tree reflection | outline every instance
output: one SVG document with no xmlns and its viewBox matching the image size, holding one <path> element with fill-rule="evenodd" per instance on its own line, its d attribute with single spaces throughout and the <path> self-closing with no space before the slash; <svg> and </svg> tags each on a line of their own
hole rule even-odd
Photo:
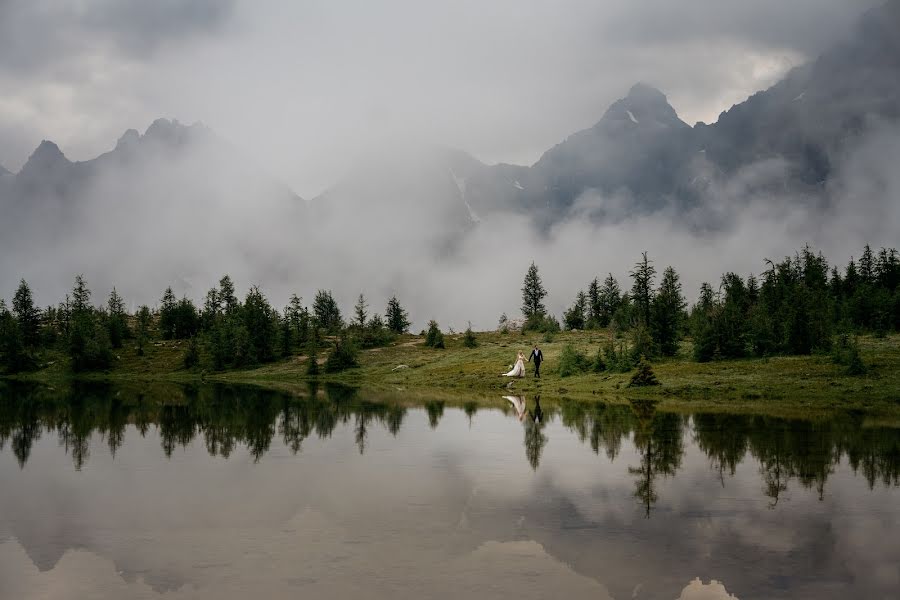
<svg viewBox="0 0 900 600">
<path fill-rule="evenodd" d="M 640 467 L 629 467 L 629 473 L 636 476 L 634 496 L 639 499 L 644 507 L 646 518 L 650 517 L 652 507 L 658 500 L 655 484 L 660 475 L 664 477 L 674 476 L 681 463 L 684 451 L 683 444 L 683 420 L 680 415 L 673 413 L 658 413 L 651 403 L 635 404 L 635 412 L 637 419 L 634 434 L 634 444 L 640 455 Z"/>
<path fill-rule="evenodd" d="M 287 394 L 263 389 L 220 385 L 182 386 L 146 384 L 135 390 L 94 383 L 74 383 L 58 390 L 19 382 L 0 382 L 0 452 L 8 447 L 22 469 L 29 461 L 33 446 L 45 431 L 55 436 L 78 470 L 89 461 L 92 437 L 96 434 L 115 460 L 131 426 L 142 436 L 155 427 L 166 457 L 200 437 L 209 454 L 226 458 L 242 447 L 258 462 L 269 451 L 277 435 L 294 455 L 301 453 L 304 441 L 311 437 L 330 438 L 341 423 L 349 428 L 360 453 L 366 453 L 373 430 L 381 428 L 397 437 L 409 409 L 398 402 L 379 402 L 363 399 L 356 389 L 340 386 L 310 387 L 306 394 Z M 634 493 L 648 516 L 659 499 L 659 479 L 676 475 L 685 451 L 683 435 L 690 431 L 694 443 L 707 457 L 723 487 L 741 463 L 751 459 L 760 471 L 761 492 L 774 510 L 793 481 L 824 499 L 829 479 L 842 460 L 869 485 L 900 486 L 900 428 L 872 424 L 864 414 L 845 412 L 814 420 L 787 420 L 773 417 L 699 413 L 689 419 L 679 414 L 655 410 L 653 403 L 617 404 L 568 400 L 544 402 L 538 397 L 521 400 L 522 411 L 515 410 L 516 418 L 522 422 L 525 458 L 536 471 L 548 441 L 547 425 L 558 414 L 560 422 L 595 452 L 614 462 L 630 437 L 640 460 L 628 470 L 635 479 Z M 437 428 L 445 411 L 445 401 L 422 402 L 431 429 Z M 459 405 L 471 423 L 480 406 L 469 400 Z M 511 415 L 513 405 L 504 401 L 500 409 Z"/>
</svg>

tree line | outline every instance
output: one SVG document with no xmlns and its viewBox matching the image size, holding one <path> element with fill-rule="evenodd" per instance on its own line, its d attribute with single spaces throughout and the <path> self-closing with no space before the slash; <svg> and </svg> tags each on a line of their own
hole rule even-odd
<svg viewBox="0 0 900 600">
<path fill-rule="evenodd" d="M 397 336 L 409 330 L 409 315 L 395 295 L 387 301 L 384 316 L 370 313 L 366 297 L 361 293 L 348 323 L 331 292 L 323 289 L 317 292 L 310 308 L 295 294 L 281 312 L 275 309 L 257 286 L 251 287 L 242 301 L 238 298 L 233 281 L 227 274 L 208 291 L 199 309 L 189 297 L 177 298 L 170 286 L 163 292 L 158 309 L 142 306 L 132 314 L 128 313 L 123 297 L 113 287 L 104 306 L 97 307 L 91 302 L 92 293 L 83 276 L 78 275 L 71 291 L 59 305 L 38 309 L 26 280 L 21 281 L 13 298 L 11 309 L 0 298 L 0 365 L 8 374 L 38 368 L 43 351 L 58 350 L 67 353 L 74 372 L 101 370 L 111 367 L 115 351 L 128 343 L 134 344 L 138 355 L 143 356 L 149 344 L 164 340 L 189 340 L 182 360 L 185 368 L 199 367 L 220 370 L 270 362 L 304 352 L 315 359 L 307 363 L 311 376 L 319 372 L 318 355 L 327 352 L 323 370 L 336 371 L 355 366 L 357 349 L 387 345 Z"/>
<path fill-rule="evenodd" d="M 580 357 L 581 368 L 628 370 L 642 357 L 673 356 L 679 352 L 682 339 L 691 337 L 693 359 L 703 362 L 719 359 L 779 355 L 801 355 L 829 351 L 852 370 L 864 370 L 852 334 L 869 333 L 881 336 L 900 330 L 900 259 L 896 250 L 883 248 L 876 253 L 866 244 L 858 262 L 852 258 L 844 268 L 829 265 L 824 256 L 808 247 L 778 262 L 765 261 L 766 269 L 759 277 L 728 272 L 720 277 L 717 285 L 702 283 L 696 302 L 688 309 L 678 274 L 671 265 L 665 268 L 657 286 L 657 270 L 645 251 L 630 272 L 631 288 L 625 292 L 611 273 L 602 281 L 595 277 L 563 314 L 562 327 L 571 330 L 611 328 L 617 338 L 599 350 L 597 358 Z M 522 296 L 523 331 L 558 332 L 560 325 L 542 303 L 547 294 L 534 262 L 524 277 Z M 507 319 L 501 316 L 501 328 Z"/>
</svg>

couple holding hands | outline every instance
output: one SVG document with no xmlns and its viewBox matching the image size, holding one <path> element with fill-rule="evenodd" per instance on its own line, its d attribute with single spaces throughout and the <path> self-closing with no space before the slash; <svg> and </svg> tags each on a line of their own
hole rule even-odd
<svg viewBox="0 0 900 600">
<path fill-rule="evenodd" d="M 503 375 L 506 377 L 525 378 L 525 357 L 522 351 L 518 352 L 516 363 L 512 369 Z M 543 356 L 539 347 L 535 344 L 531 353 L 527 360 L 534 363 L 535 368 L 534 373 L 534 378 L 540 378 L 540 366 L 543 361 Z"/>
</svg>

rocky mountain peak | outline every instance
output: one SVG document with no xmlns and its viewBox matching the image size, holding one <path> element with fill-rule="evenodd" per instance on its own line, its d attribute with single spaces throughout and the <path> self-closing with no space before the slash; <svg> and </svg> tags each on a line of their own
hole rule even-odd
<svg viewBox="0 0 900 600">
<path fill-rule="evenodd" d="M 138 131 L 134 129 L 129 129 L 118 139 L 116 146 L 116 150 L 134 147 L 140 141 L 141 137 Z"/>
<path fill-rule="evenodd" d="M 56 144 L 47 140 L 43 140 L 29 158 L 22 169 L 22 174 L 35 173 L 40 173 L 46 170 L 55 168 L 61 165 L 67 165 L 71 164 Z"/>
</svg>

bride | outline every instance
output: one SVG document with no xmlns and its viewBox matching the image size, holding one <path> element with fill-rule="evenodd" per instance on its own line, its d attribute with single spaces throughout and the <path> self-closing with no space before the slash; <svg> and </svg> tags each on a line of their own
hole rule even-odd
<svg viewBox="0 0 900 600">
<path fill-rule="evenodd" d="M 521 378 L 525 376 L 525 365 L 524 367 L 525 358 L 524 354 L 520 351 L 517 356 L 517 360 L 512 370 L 503 375 L 507 377 L 512 377 Z"/>
</svg>

